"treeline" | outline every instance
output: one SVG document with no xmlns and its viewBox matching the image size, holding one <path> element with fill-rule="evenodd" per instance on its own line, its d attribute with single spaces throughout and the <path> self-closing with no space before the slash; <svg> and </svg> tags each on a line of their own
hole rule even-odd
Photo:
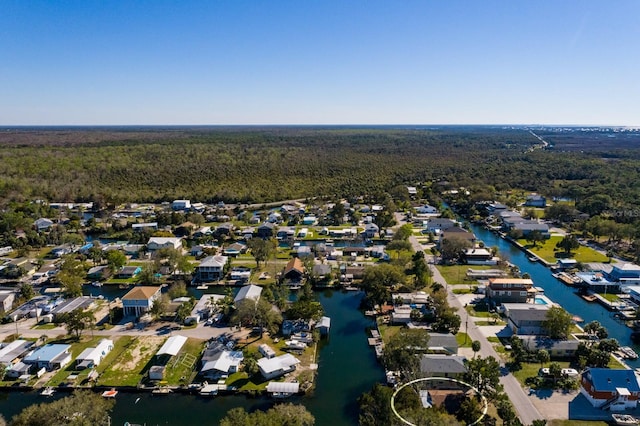
<svg viewBox="0 0 640 426">
<path fill-rule="evenodd" d="M 587 197 L 594 193 L 607 193 L 621 206 L 635 206 L 640 198 L 640 170 L 633 154 L 624 149 L 616 159 L 577 152 L 526 151 L 539 141 L 524 130 L 483 128 L 397 129 L 371 128 L 298 128 L 168 130 L 166 135 L 154 129 L 153 138 L 138 129 L 134 132 L 115 132 L 102 138 L 90 132 L 86 136 L 63 134 L 64 144 L 56 143 L 57 132 L 50 133 L 51 144 L 39 131 L 36 143 L 7 144 L 0 146 L 0 201 L 43 199 L 54 201 L 98 201 L 103 203 L 154 202 L 183 198 L 206 202 L 262 202 L 319 196 L 344 197 L 386 192 L 400 185 L 413 185 L 419 182 L 448 181 L 452 187 L 490 185 L 500 190 L 514 188 L 553 194 Z"/>
</svg>

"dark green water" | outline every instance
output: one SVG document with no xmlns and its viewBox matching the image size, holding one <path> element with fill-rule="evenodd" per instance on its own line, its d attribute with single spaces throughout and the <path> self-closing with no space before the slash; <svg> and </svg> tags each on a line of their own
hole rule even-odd
<svg viewBox="0 0 640 426">
<path fill-rule="evenodd" d="M 372 321 L 364 316 L 358 309 L 362 294 L 358 292 L 347 292 L 327 291 L 317 294 L 325 310 L 326 315 L 331 317 L 331 330 L 329 339 L 321 345 L 319 353 L 319 370 L 314 395 L 290 401 L 304 404 L 314 415 L 318 426 L 357 425 L 358 409 L 356 399 L 376 383 L 384 380 L 384 371 L 367 345 L 367 336 L 365 329 L 373 325 Z M 214 398 L 184 395 L 156 396 L 149 394 L 119 394 L 116 399 L 116 405 L 112 415 L 112 425 L 122 425 L 127 422 L 151 425 L 216 425 L 230 408 L 242 407 L 248 410 L 266 409 L 273 405 L 273 401 L 267 398 L 252 399 L 239 396 L 221 396 Z M 44 401 L 44 397 L 31 393 L 0 393 L 0 411 L 7 419 L 28 405 Z"/>
</svg>

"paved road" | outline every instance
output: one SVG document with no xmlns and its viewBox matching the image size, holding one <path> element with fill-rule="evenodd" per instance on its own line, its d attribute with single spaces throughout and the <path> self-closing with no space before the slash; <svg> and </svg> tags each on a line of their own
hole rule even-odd
<svg viewBox="0 0 640 426">
<path fill-rule="evenodd" d="M 426 255 L 430 267 L 433 273 L 433 281 L 444 284 L 448 291 L 447 296 L 450 306 L 457 308 L 458 313 L 461 318 L 462 329 L 466 331 L 471 341 L 478 340 L 481 344 L 481 349 L 479 355 L 483 357 L 491 356 L 500 361 L 501 358 L 494 349 L 492 344 L 474 323 L 473 319 L 469 317 L 467 312 L 458 299 L 437 268 L 432 264 L 433 256 Z M 509 373 L 507 369 L 503 368 L 503 374 L 499 380 L 504 387 L 504 391 L 509 397 L 516 410 L 521 421 L 525 425 L 530 425 L 534 420 L 543 419 L 543 417 L 528 397 L 515 377 Z M 410 241 L 415 251 L 424 249 L 415 236 L 411 236 Z"/>
</svg>

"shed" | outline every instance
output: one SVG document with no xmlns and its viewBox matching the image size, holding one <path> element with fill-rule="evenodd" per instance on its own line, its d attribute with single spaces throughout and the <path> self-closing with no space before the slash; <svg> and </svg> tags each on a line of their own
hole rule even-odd
<svg viewBox="0 0 640 426">
<path fill-rule="evenodd" d="M 188 337 L 176 335 L 178 336 L 173 336 L 168 339 L 159 350 L 156 354 L 157 356 L 166 355 L 175 356 L 180 350 L 187 340 Z"/>
<path fill-rule="evenodd" d="M 321 335 L 328 335 L 330 330 L 331 320 L 329 317 L 323 316 L 320 320 L 315 326 L 316 329 L 319 329 Z"/>
<path fill-rule="evenodd" d="M 149 370 L 149 379 L 152 380 L 163 380 L 166 367 L 165 366 L 153 365 Z"/>
</svg>

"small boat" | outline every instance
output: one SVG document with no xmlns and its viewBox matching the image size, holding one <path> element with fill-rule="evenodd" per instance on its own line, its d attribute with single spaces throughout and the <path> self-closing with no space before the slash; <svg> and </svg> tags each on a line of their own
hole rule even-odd
<svg viewBox="0 0 640 426">
<path fill-rule="evenodd" d="M 101 282 L 97 281 L 94 281 L 90 284 L 94 287 L 102 287 L 103 284 Z"/>
<path fill-rule="evenodd" d="M 53 387 L 46 387 L 40 394 L 40 395 L 45 396 L 51 396 L 54 394 L 55 390 Z"/>
<path fill-rule="evenodd" d="M 619 348 L 622 353 L 624 354 L 627 359 L 631 359 L 633 360 L 638 359 L 638 355 L 631 347 L 627 346 L 624 346 Z"/>
<path fill-rule="evenodd" d="M 199 394 L 203 396 L 215 396 L 218 394 L 219 386 L 216 384 L 208 384 L 205 382 L 204 386 L 200 389 Z"/>
<path fill-rule="evenodd" d="M 530 262 L 537 262 L 538 260 L 539 259 L 535 256 L 529 256 L 528 259 Z"/>
<path fill-rule="evenodd" d="M 115 397 L 118 393 L 118 391 L 114 388 L 110 389 L 112 390 L 105 391 L 102 393 L 102 397 L 107 398 L 115 398 Z"/>
<path fill-rule="evenodd" d="M 594 295 L 589 295 L 585 294 L 580 296 L 585 300 L 589 302 L 593 302 L 596 301 L 597 297 Z"/>
<path fill-rule="evenodd" d="M 171 393 L 172 391 L 171 389 L 167 387 L 162 387 L 164 388 L 159 388 L 152 390 L 152 394 L 160 394 L 162 395 Z"/>
<path fill-rule="evenodd" d="M 614 422 L 616 425 L 625 426 L 632 426 L 640 424 L 639 420 L 632 416 L 627 414 L 612 414 L 612 418 Z"/>
</svg>

